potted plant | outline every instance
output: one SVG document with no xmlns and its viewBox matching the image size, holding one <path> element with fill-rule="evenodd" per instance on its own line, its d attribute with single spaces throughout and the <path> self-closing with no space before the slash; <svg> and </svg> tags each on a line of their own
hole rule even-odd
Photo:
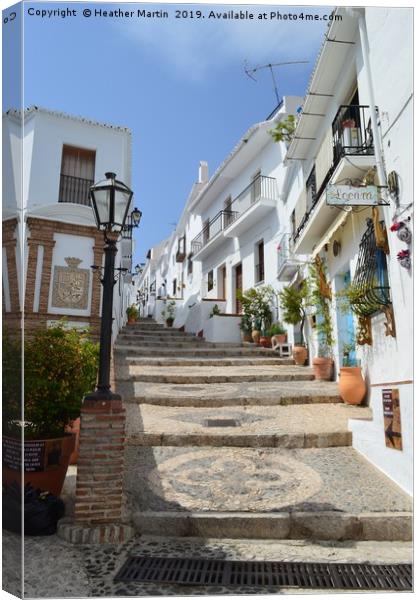
<svg viewBox="0 0 419 600">
<path fill-rule="evenodd" d="M 133 304 L 127 308 L 126 312 L 128 319 L 128 324 L 132 324 L 135 323 L 138 317 L 139 311 L 138 313 L 138 308 Z"/>
<path fill-rule="evenodd" d="M 209 318 L 213 318 L 213 317 L 221 314 L 220 308 L 219 308 L 218 304 L 215 304 L 212 309 L 209 315 Z"/>
<path fill-rule="evenodd" d="M 250 316 L 250 315 L 246 313 L 242 315 L 239 325 L 242 335 L 242 341 L 245 342 L 253 342 L 252 333 L 252 320 Z"/>
<path fill-rule="evenodd" d="M 309 295 L 309 288 L 306 278 L 297 284 L 286 286 L 278 293 L 280 307 L 282 311 L 282 317 L 285 323 L 296 326 L 300 324 L 300 340 L 298 344 L 294 344 L 293 349 L 293 356 L 294 360 L 297 365 L 304 365 L 307 359 L 308 355 L 304 334 L 304 328 L 307 312 L 306 314 Z"/>
<path fill-rule="evenodd" d="M 282 344 L 287 342 L 287 333 L 282 323 L 278 322 L 271 325 L 269 332 L 270 337 L 275 339 L 277 343 Z"/>
<path fill-rule="evenodd" d="M 264 347 L 270 348 L 271 346 L 271 342 L 270 329 L 271 328 L 266 326 L 264 321 L 262 321 L 262 325 L 261 334 L 259 342 L 259 344 L 263 346 Z"/>
<path fill-rule="evenodd" d="M 79 417 L 83 396 L 94 388 L 98 364 L 98 345 L 88 340 L 87 333 L 65 328 L 62 324 L 48 329 L 39 329 L 25 337 L 24 348 L 25 369 L 22 381 L 20 340 L 4 337 L 3 356 L 3 481 L 7 485 L 15 481 L 20 483 L 22 433 L 24 440 L 24 484 L 29 483 L 34 487 L 60 495 L 71 454 L 74 450 L 75 434 L 66 433 L 66 427 Z M 22 383 L 24 383 L 24 420 L 22 420 L 20 401 Z"/>
<path fill-rule="evenodd" d="M 259 343 L 260 339 L 262 326 L 266 329 L 268 329 L 272 322 L 272 314 L 270 305 L 274 294 L 273 288 L 270 286 L 261 286 L 257 288 L 251 288 L 245 292 L 238 291 L 238 298 L 242 304 L 243 308 L 245 314 L 249 315 L 252 323 L 252 338 L 255 343 Z"/>
<path fill-rule="evenodd" d="M 339 379 L 339 394 L 346 404 L 356 405 L 361 404 L 366 394 L 367 388 L 358 359 L 355 358 L 354 355 L 356 348 L 354 341 L 344 344 L 343 349 L 343 354 L 342 367 L 340 368 Z"/>
<path fill-rule="evenodd" d="M 310 300 L 316 311 L 316 325 L 318 344 L 318 351 L 317 356 L 313 358 L 313 369 L 316 380 L 330 381 L 333 377 L 334 365 L 333 353 L 334 339 L 332 318 L 330 309 L 331 297 L 330 287 L 327 281 L 324 262 L 318 256 L 310 265 L 310 292 L 311 296 Z"/>
<path fill-rule="evenodd" d="M 162 312 L 162 316 L 165 320 L 167 327 L 172 327 L 175 319 L 176 307 L 176 303 L 173 299 L 167 303 L 166 307 Z"/>
</svg>

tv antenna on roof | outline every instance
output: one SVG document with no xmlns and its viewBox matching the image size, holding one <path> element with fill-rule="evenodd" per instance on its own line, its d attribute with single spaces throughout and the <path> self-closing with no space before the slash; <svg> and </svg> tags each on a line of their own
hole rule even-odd
<svg viewBox="0 0 419 600">
<path fill-rule="evenodd" d="M 273 67 L 278 67 L 293 64 L 306 64 L 310 62 L 306 60 L 298 61 L 290 61 L 275 63 L 270 63 L 263 65 L 259 65 L 253 68 L 249 67 L 247 60 L 244 60 L 244 71 L 252 80 L 257 81 L 255 75 L 259 70 L 266 69 L 270 70 L 277 102 L 278 106 L 280 103 L 280 99 L 275 78 Z"/>
</svg>

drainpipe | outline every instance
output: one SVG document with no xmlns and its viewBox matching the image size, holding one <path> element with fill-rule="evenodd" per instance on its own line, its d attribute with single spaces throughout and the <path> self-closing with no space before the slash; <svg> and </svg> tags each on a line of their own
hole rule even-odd
<svg viewBox="0 0 419 600">
<path fill-rule="evenodd" d="M 353 10 L 358 16 L 361 47 L 365 66 L 371 116 L 371 123 L 373 131 L 374 147 L 374 151 L 377 169 L 378 178 L 380 186 L 387 186 L 387 181 L 382 156 L 380 139 L 376 112 L 375 107 L 376 107 L 373 88 L 371 69 L 368 49 L 369 51 L 368 38 L 365 17 L 365 9 L 358 9 L 354 8 Z"/>
</svg>

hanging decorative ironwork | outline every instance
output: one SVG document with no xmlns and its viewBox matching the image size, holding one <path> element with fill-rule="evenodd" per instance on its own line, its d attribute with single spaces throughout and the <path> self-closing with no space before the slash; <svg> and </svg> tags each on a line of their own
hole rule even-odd
<svg viewBox="0 0 419 600">
<path fill-rule="evenodd" d="M 386 262 L 386 257 L 382 249 L 377 246 L 375 234 L 375 229 L 373 220 L 369 218 L 367 221 L 367 229 L 361 239 L 357 264 L 354 278 L 352 286 L 353 292 L 350 299 L 351 309 L 359 316 L 369 316 L 378 311 L 391 304 L 390 292 L 390 288 L 388 284 Z"/>
</svg>

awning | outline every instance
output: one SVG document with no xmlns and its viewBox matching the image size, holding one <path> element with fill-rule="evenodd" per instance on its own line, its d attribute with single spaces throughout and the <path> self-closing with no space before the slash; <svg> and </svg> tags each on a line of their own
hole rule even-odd
<svg viewBox="0 0 419 600">
<path fill-rule="evenodd" d="M 325 235 L 324 235 L 319 244 L 317 244 L 314 250 L 310 256 L 311 260 L 313 258 L 320 252 L 324 245 L 328 244 L 339 228 L 344 225 L 349 215 L 352 211 L 352 207 L 349 211 L 344 211 L 338 218 L 331 226 Z"/>
</svg>

